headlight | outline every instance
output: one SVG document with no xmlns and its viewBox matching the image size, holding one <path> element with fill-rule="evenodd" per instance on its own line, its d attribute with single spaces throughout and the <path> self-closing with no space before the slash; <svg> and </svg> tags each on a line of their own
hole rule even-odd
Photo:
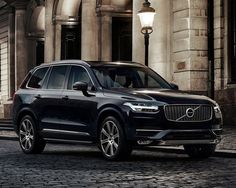
<svg viewBox="0 0 236 188">
<path fill-rule="evenodd" d="M 222 118 L 222 114 L 220 108 L 220 107 L 217 103 L 216 106 L 214 106 L 215 117 L 218 118 Z"/>
<path fill-rule="evenodd" d="M 145 113 L 155 113 L 159 112 L 159 107 L 156 105 L 146 103 L 134 102 L 130 103 L 132 102 L 127 102 L 122 105 L 124 105 L 130 107 L 134 112 Z"/>
</svg>

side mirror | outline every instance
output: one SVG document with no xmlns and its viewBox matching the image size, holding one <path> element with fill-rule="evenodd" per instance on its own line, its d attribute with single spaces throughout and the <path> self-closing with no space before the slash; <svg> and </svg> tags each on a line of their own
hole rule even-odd
<svg viewBox="0 0 236 188">
<path fill-rule="evenodd" d="M 174 90 L 179 90 L 179 89 L 178 85 L 174 84 L 175 83 L 170 83 L 171 88 Z"/>
<path fill-rule="evenodd" d="M 73 90 L 82 91 L 85 96 L 89 95 L 88 94 L 87 89 L 88 91 L 88 84 L 84 82 L 75 82 L 73 85 Z"/>
</svg>

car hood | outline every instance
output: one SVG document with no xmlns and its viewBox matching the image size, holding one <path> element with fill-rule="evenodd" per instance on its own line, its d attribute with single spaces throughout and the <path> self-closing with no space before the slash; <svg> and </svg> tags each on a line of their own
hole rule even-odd
<svg viewBox="0 0 236 188">
<path fill-rule="evenodd" d="M 136 100 L 149 100 L 149 101 L 153 100 L 162 102 L 170 104 L 215 104 L 215 102 L 209 98 L 205 96 L 201 95 L 198 95 L 190 94 L 186 92 L 173 90 L 167 89 L 127 89 L 121 88 L 123 89 L 114 89 L 109 92 L 103 95 L 109 96 L 112 95 L 120 95 L 118 96 L 125 99 Z"/>
</svg>

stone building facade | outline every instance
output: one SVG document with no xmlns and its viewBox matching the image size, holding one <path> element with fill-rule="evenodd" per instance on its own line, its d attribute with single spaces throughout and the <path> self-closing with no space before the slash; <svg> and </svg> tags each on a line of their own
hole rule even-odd
<svg viewBox="0 0 236 188">
<path fill-rule="evenodd" d="M 10 116 L 10 108 L 13 94 L 30 68 L 40 64 L 62 59 L 74 59 L 116 61 L 121 60 L 144 62 L 144 42 L 139 19 L 137 15 L 142 6 L 143 0 L 16 0 L 0 0 L 0 81 L 0 118 L 6 118 Z M 214 91 L 215 100 L 219 102 L 223 110 L 226 122 L 230 124 L 236 123 L 236 83 L 236 2 L 232 0 L 149 0 L 156 13 L 153 29 L 155 31 L 150 35 L 149 66 L 170 82 L 178 84 L 181 90 L 207 95 Z"/>
</svg>

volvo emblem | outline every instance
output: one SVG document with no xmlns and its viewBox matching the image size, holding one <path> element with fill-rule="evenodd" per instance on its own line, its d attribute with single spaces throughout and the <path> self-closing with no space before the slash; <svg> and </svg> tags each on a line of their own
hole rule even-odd
<svg viewBox="0 0 236 188">
<path fill-rule="evenodd" d="M 192 118 L 194 115 L 194 111 L 195 113 L 194 109 L 190 108 L 189 107 L 186 111 L 186 115 L 188 118 Z"/>
</svg>

